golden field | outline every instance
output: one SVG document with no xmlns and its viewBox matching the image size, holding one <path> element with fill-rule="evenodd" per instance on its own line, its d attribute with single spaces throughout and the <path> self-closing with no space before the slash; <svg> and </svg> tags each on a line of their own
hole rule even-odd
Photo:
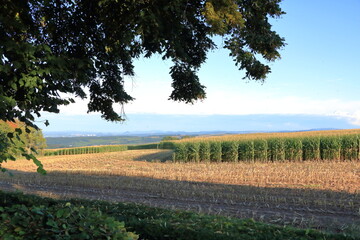
<svg viewBox="0 0 360 240">
<path fill-rule="evenodd" d="M 171 151 L 167 150 L 132 150 L 120 152 L 93 154 L 59 156 L 45 157 L 40 158 L 45 168 L 49 173 L 56 172 L 72 173 L 77 172 L 88 175 L 94 174 L 98 175 L 144 177 L 169 180 L 202 182 L 223 184 L 242 185 L 247 185 L 265 187 L 315 188 L 323 190 L 342 191 L 353 193 L 360 193 L 360 161 L 330 161 L 286 162 L 246 163 L 242 162 L 234 163 L 172 163 L 170 160 L 164 163 L 159 161 L 165 159 L 171 159 Z M 25 172 L 36 172 L 36 166 L 30 161 L 21 159 L 14 162 L 3 163 L 3 167 L 13 170 L 17 170 Z"/>
<path fill-rule="evenodd" d="M 324 228 L 336 231 L 340 228 L 353 228 L 354 223 L 360 223 L 360 161 L 321 161 L 250 163 L 241 162 L 235 163 L 173 163 L 171 160 L 172 150 L 134 150 L 118 152 L 44 157 L 40 158 L 48 174 L 44 176 L 37 174 L 35 165 L 26 159 L 2 164 L 13 173 L 13 178 L 3 173 L 0 178 L 0 186 L 4 189 L 16 189 L 45 196 L 65 198 L 78 197 L 116 201 L 137 202 L 159 207 L 189 209 L 212 214 L 221 214 L 240 217 L 249 217 L 266 222 L 306 227 Z"/>
<path fill-rule="evenodd" d="M 256 139 L 279 138 L 290 138 L 305 137 L 322 136 L 351 135 L 360 134 L 360 129 L 347 129 L 345 130 L 332 130 L 310 131 L 287 132 L 252 133 L 242 134 L 230 134 L 215 136 L 217 135 L 212 135 L 206 136 L 206 135 L 195 137 L 185 138 L 180 140 L 176 140 L 176 142 L 181 142 L 204 141 L 227 141 L 250 140 Z"/>
</svg>

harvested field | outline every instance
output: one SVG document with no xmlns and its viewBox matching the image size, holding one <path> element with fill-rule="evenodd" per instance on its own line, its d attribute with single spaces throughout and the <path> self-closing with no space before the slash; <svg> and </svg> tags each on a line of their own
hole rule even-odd
<svg viewBox="0 0 360 240">
<path fill-rule="evenodd" d="M 177 209 L 185 209 L 214 214 L 219 214 L 247 218 L 251 217 L 257 220 L 273 223 L 330 230 L 336 232 L 359 231 L 360 219 L 360 161 L 304 162 L 240 163 L 173 163 L 165 160 L 171 159 L 172 152 L 167 150 L 133 150 L 120 152 L 44 157 L 40 159 L 49 173 L 45 176 L 37 175 L 35 165 L 25 159 L 7 163 L 3 165 L 14 173 L 14 178 L 2 173 L 0 180 L 0 188 L 8 190 L 18 189 L 26 192 L 39 194 L 45 196 L 64 198 L 81 197 L 92 199 L 97 199 L 143 203 L 149 205 Z"/>
</svg>

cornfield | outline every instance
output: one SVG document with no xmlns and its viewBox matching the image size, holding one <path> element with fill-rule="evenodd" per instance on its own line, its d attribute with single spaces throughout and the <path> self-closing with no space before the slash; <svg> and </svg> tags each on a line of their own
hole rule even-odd
<svg viewBox="0 0 360 240">
<path fill-rule="evenodd" d="M 44 156 L 48 156 L 65 155 L 87 154 L 99 153 L 108 152 L 112 152 L 123 151 L 128 150 L 128 146 L 124 145 L 109 145 L 105 146 L 101 146 L 85 147 L 69 148 L 53 150 L 45 150 L 44 152 Z"/>
<path fill-rule="evenodd" d="M 323 136 L 317 135 L 302 137 L 284 137 L 260 138 L 236 140 L 231 141 L 229 140 L 221 141 L 210 138 L 207 142 L 205 137 L 198 141 L 194 137 L 193 142 L 187 141 L 172 142 L 174 151 L 173 158 L 175 162 L 236 162 L 240 161 L 245 162 L 262 162 L 294 161 L 319 160 L 360 160 L 360 135 L 356 134 L 350 135 L 333 135 Z M 165 146 L 170 146 L 170 143 L 166 143 Z"/>
<path fill-rule="evenodd" d="M 306 132 L 276 133 L 265 133 L 232 135 L 188 138 L 174 141 L 164 141 L 160 143 L 128 146 L 124 145 L 116 145 L 85 147 L 71 148 L 52 150 L 45 150 L 44 156 L 57 155 L 90 154 L 95 153 L 111 152 L 141 149 L 174 149 L 173 160 L 177 162 L 236 162 L 240 161 L 244 162 L 291 161 L 322 160 L 360 160 L 360 129 L 353 130 L 314 131 Z"/>
<path fill-rule="evenodd" d="M 311 131 L 287 132 L 279 132 L 259 133 L 237 134 L 233 134 L 213 136 L 209 135 L 208 136 L 204 135 L 190 138 L 185 138 L 180 140 L 172 141 L 168 141 L 161 144 L 171 148 L 173 142 L 187 142 L 218 141 L 222 142 L 225 141 L 238 141 L 259 139 L 280 138 L 299 138 L 312 137 L 319 136 L 317 137 L 328 136 L 333 136 L 356 135 L 360 135 L 360 129 L 348 129 L 346 130 L 333 130 Z"/>
</svg>

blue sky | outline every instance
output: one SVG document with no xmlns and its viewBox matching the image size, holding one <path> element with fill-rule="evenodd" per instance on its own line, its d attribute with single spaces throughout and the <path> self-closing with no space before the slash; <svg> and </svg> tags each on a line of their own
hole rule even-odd
<svg viewBox="0 0 360 240">
<path fill-rule="evenodd" d="M 86 115 L 86 101 L 79 101 L 75 104 L 62 108 L 58 115 L 44 113 L 42 119 L 49 119 L 51 125 L 43 131 L 67 131 L 71 130 L 113 132 L 156 130 L 190 131 L 217 130 L 237 131 L 248 130 L 264 131 L 309 129 L 314 128 L 360 128 L 360 98 L 358 93 L 360 89 L 360 57 L 360 0 L 304 0 L 300 1 L 284 0 L 281 5 L 286 14 L 279 19 L 271 20 L 275 31 L 285 38 L 287 45 L 281 52 L 283 58 L 270 64 L 272 71 L 264 84 L 243 80 L 244 72 L 237 69 L 226 50 L 221 49 L 222 38 L 215 38 L 220 48 L 208 54 L 208 59 L 199 72 L 200 81 L 207 87 L 207 99 L 192 106 L 167 100 L 171 92 L 171 79 L 168 73 L 172 62 L 162 61 L 160 55 L 149 59 L 140 59 L 135 62 L 136 77 L 126 79 L 126 90 L 136 99 L 133 103 L 126 105 L 124 109 L 128 116 L 128 121 L 123 124 L 112 124 L 100 120 L 99 114 Z"/>
</svg>

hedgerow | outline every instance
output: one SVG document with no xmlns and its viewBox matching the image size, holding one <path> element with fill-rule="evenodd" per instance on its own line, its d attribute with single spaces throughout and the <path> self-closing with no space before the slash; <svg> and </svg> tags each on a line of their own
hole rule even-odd
<svg viewBox="0 0 360 240">
<path fill-rule="evenodd" d="M 44 154 L 45 156 L 62 155 L 66 155 L 85 154 L 100 153 L 107 152 L 111 152 L 124 151 L 128 150 L 128 146 L 124 145 L 109 145 L 105 146 L 99 146 L 85 147 L 71 148 L 52 150 L 44 150 Z"/>
<path fill-rule="evenodd" d="M 355 237 L 320 232 L 315 230 L 278 226 L 256 222 L 250 219 L 242 220 L 228 217 L 207 215 L 184 211 L 155 208 L 136 204 L 112 203 L 100 201 L 78 200 L 57 200 L 30 195 L 24 195 L 20 193 L 10 193 L 0 192 L 0 201 L 3 220 L 0 226 L 0 238 L 7 239 L 3 236 L 9 236 L 9 239 L 36 239 L 40 236 L 46 237 L 42 239 L 65 239 L 70 236 L 74 239 L 81 239 L 81 230 L 90 238 L 97 239 L 106 239 L 108 233 L 118 234 L 119 239 L 135 239 L 136 235 L 130 232 L 138 234 L 140 239 L 157 240 L 161 239 L 196 240 L 226 240 L 230 239 L 255 240 L 315 239 L 324 240 L 355 240 Z M 25 238 L 10 238 L 10 236 L 20 236 L 20 230 L 27 234 Z M 24 218 L 25 222 L 19 220 L 15 214 L 17 212 L 21 215 L 20 220 Z M 68 233 L 63 229 L 62 224 L 67 224 Z M 3 221 L 12 222 L 11 227 Z M 41 236 L 40 229 L 45 230 Z M 30 221 L 34 225 L 28 224 Z"/>
<path fill-rule="evenodd" d="M 126 230 L 123 222 L 116 221 L 114 217 L 110 217 L 102 213 L 99 209 L 95 209 L 77 204 L 75 204 L 61 202 L 53 206 L 33 205 L 15 204 L 10 206 L 0 207 L 0 235 L 1 239 L 59 239 L 112 239 L 125 240 L 138 239 L 137 235 Z"/>
</svg>

